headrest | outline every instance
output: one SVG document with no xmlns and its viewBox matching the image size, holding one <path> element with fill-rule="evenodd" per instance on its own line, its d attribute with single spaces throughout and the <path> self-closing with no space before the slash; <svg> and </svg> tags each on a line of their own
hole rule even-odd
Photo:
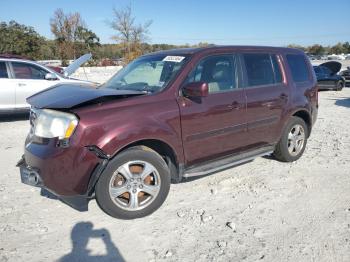
<svg viewBox="0 0 350 262">
<path fill-rule="evenodd" d="M 213 81 L 217 82 L 228 81 L 230 78 L 230 67 L 226 65 L 217 65 L 213 70 L 212 77 Z"/>
</svg>

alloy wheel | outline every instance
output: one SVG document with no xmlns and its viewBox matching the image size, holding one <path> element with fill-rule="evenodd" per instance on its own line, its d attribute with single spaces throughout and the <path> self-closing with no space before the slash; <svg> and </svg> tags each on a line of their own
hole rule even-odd
<svg viewBox="0 0 350 262">
<path fill-rule="evenodd" d="M 117 169 L 112 176 L 109 187 L 109 194 L 113 202 L 119 207 L 125 210 L 132 211 L 143 209 L 151 204 L 157 196 L 160 190 L 161 184 L 161 178 L 156 168 L 151 164 L 145 161 L 136 160 L 138 161 L 130 161 L 124 164 Z"/>
<path fill-rule="evenodd" d="M 291 129 L 288 135 L 288 150 L 291 156 L 297 156 L 302 150 L 304 145 L 305 139 L 305 131 L 302 125 L 296 124 Z"/>
</svg>

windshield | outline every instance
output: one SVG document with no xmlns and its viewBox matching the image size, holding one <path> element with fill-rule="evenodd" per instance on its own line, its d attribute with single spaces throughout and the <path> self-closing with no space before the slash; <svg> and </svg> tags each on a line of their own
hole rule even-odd
<svg viewBox="0 0 350 262">
<path fill-rule="evenodd" d="M 163 90 L 167 85 L 176 75 L 183 66 L 186 60 L 187 56 L 177 56 L 155 55 L 140 58 L 135 60 L 120 71 L 104 84 L 100 88 L 109 88 L 121 90 L 131 90 L 142 91 L 146 93 L 154 93 Z"/>
</svg>

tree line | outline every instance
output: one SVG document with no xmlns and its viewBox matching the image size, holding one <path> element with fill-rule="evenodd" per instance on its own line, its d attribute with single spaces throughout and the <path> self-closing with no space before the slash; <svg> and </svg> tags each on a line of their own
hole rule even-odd
<svg viewBox="0 0 350 262">
<path fill-rule="evenodd" d="M 187 47 L 209 46 L 209 43 L 200 43 L 193 45 L 149 44 L 149 29 L 152 23 L 151 19 L 142 24 L 137 23 L 130 7 L 120 9 L 113 9 L 112 20 L 107 23 L 115 31 L 115 35 L 111 38 L 117 43 L 111 44 L 101 44 L 99 38 L 96 33 L 89 29 L 81 16 L 78 12 L 72 13 L 66 13 L 61 9 L 56 10 L 50 20 L 50 25 L 51 31 L 54 36 L 54 40 L 47 39 L 39 34 L 33 27 L 17 23 L 16 21 L 4 22 L 0 22 L 0 54 L 12 54 L 24 56 L 31 59 L 40 60 L 45 60 L 60 59 L 64 66 L 69 59 L 74 59 L 86 53 L 92 53 L 95 61 L 103 59 L 122 59 L 126 63 L 143 54 L 151 52 L 176 48 Z M 306 52 L 315 55 L 350 53 L 350 45 L 348 41 L 331 46 L 324 46 L 317 44 L 305 47 L 299 45 L 291 44 L 288 46 L 300 49 Z"/>
</svg>

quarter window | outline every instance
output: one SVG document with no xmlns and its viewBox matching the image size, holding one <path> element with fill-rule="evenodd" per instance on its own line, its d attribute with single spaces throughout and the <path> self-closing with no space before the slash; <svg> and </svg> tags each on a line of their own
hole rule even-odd
<svg viewBox="0 0 350 262">
<path fill-rule="evenodd" d="M 290 54 L 286 56 L 289 67 L 291 71 L 294 82 L 304 82 L 309 80 L 308 66 L 307 65 L 305 59 L 303 55 L 298 55 Z"/>
<path fill-rule="evenodd" d="M 214 93 L 225 92 L 230 91 L 236 88 L 234 60 L 232 55 L 217 55 L 219 56 L 214 56 L 203 59 L 188 76 L 187 83 L 198 82 L 204 82 L 208 83 L 209 93 Z"/>
<path fill-rule="evenodd" d="M 17 62 L 12 62 L 12 66 L 15 76 L 16 79 L 45 79 L 45 76 L 48 72 L 45 70 L 37 66 L 29 64 Z"/>
<path fill-rule="evenodd" d="M 275 55 L 271 55 L 271 58 L 273 66 L 274 71 L 275 81 L 277 83 L 281 83 L 283 81 L 282 76 L 281 67 L 280 69 L 280 64 L 278 62 L 277 56 Z"/>
<path fill-rule="evenodd" d="M 8 74 L 5 62 L 0 62 L 0 78 L 8 78 Z"/>
</svg>

